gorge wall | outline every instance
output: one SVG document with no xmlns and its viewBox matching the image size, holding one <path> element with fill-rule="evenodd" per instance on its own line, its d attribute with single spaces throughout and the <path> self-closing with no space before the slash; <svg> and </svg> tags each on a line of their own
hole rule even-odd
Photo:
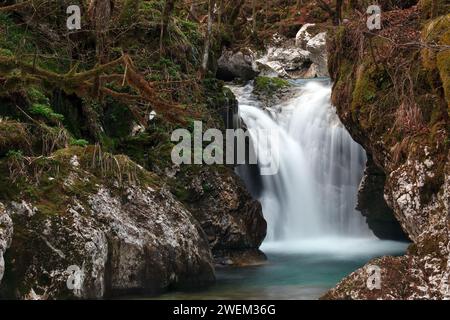
<svg viewBox="0 0 450 320">
<path fill-rule="evenodd" d="M 417 5 L 414 1 L 404 5 L 403 9 L 394 8 L 386 4 L 382 16 L 382 29 L 368 32 L 365 19 L 354 17 L 338 28 L 329 43 L 329 70 L 334 83 L 332 98 L 342 121 L 354 138 L 364 147 L 376 166 L 385 176 L 384 197 L 404 231 L 413 242 L 405 256 L 397 257 L 384 257 L 371 261 L 347 277 L 325 295 L 323 299 L 440 299 L 449 298 L 450 254 L 450 168 L 449 164 L 450 64 L 450 26 L 449 5 L 444 1 L 420 1 Z M 381 288 L 370 290 L 367 284 L 368 277 L 372 274 L 370 266 L 379 266 L 381 273 Z"/>
</svg>

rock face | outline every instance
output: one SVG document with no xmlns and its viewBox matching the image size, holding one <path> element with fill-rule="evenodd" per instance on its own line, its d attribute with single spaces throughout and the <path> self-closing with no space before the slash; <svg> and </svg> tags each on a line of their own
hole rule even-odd
<svg viewBox="0 0 450 320">
<path fill-rule="evenodd" d="M 279 47 L 269 47 L 266 55 L 256 61 L 257 66 L 263 76 L 267 76 L 290 77 L 291 74 L 307 69 L 311 63 L 309 57 L 310 53 L 307 51 L 288 44 L 285 44 Z"/>
<path fill-rule="evenodd" d="M 10 238 L 9 217 L 13 221 L 14 231 L 10 248 L 6 253 L 6 272 L 0 287 L 0 296 L 12 298 L 47 299 L 74 297 L 85 298 L 100 298 L 111 295 L 139 293 L 160 293 L 170 287 L 196 287 L 214 282 L 214 271 L 210 249 L 206 238 L 198 223 L 184 206 L 173 198 L 171 193 L 151 183 L 152 177 L 125 157 L 121 156 L 110 158 L 106 155 L 102 155 L 103 167 L 100 172 L 90 166 L 99 152 L 80 148 L 58 151 L 51 159 L 58 164 L 59 170 L 40 177 L 39 188 L 45 187 L 47 194 L 58 194 L 58 198 L 47 198 L 41 193 L 37 202 L 23 195 L 22 200 L 5 203 L 6 211 L 0 217 L 0 254 Z M 120 169 L 115 171 L 113 163 Z"/>
<path fill-rule="evenodd" d="M 5 268 L 4 254 L 9 247 L 11 243 L 13 231 L 13 225 L 10 217 L 6 214 L 4 205 L 0 202 L 0 284 L 4 274 Z"/>
<path fill-rule="evenodd" d="M 443 68 L 439 61 L 444 60 L 448 64 L 448 53 L 432 52 L 428 48 L 404 47 L 394 47 L 390 41 L 370 42 L 363 34 L 365 19 L 355 19 L 339 29 L 332 39 L 330 49 L 330 73 L 334 81 L 332 100 L 342 121 L 354 138 L 361 143 L 385 176 L 384 196 L 395 217 L 413 243 L 403 257 L 386 257 L 375 259 L 343 280 L 323 297 L 329 299 L 450 299 L 449 275 L 450 269 L 450 156 L 448 144 L 449 107 L 450 101 L 441 88 L 448 88 L 449 68 Z M 449 16 L 427 15 L 425 1 L 421 1 L 419 5 L 407 9 L 384 12 L 383 19 L 385 27 L 379 31 L 379 38 L 396 36 L 396 43 L 407 43 L 419 38 L 423 41 L 448 45 Z M 369 271 L 375 265 L 380 271 L 380 288 L 368 289 Z M 409 78 L 408 93 L 402 96 L 396 90 L 396 86 Z M 376 62 L 371 57 L 370 50 L 379 53 Z M 393 76 L 384 78 L 383 75 L 392 74 L 393 69 L 397 73 Z M 412 73 L 418 76 L 410 79 Z M 382 65 L 387 69 L 376 67 Z"/>
<path fill-rule="evenodd" d="M 299 31 L 295 39 L 285 39 L 279 36 L 274 42 L 274 46 L 269 46 L 266 54 L 256 61 L 261 76 L 292 78 L 310 78 L 328 76 L 326 46 L 326 32 L 318 32 L 321 30 L 314 24 L 305 24 Z"/>
<path fill-rule="evenodd" d="M 386 178 L 385 174 L 377 167 L 370 157 L 367 162 L 365 172 L 359 188 L 357 208 L 366 218 L 366 220 L 370 228 L 377 237 L 381 239 L 405 241 L 409 240 L 407 236 L 402 229 L 399 223 L 396 219 L 393 211 L 386 203 L 384 196 L 384 189 Z"/>
<path fill-rule="evenodd" d="M 258 73 L 255 69 L 254 62 L 255 58 L 254 53 L 249 50 L 243 50 L 235 52 L 225 49 L 220 57 L 217 62 L 218 66 L 216 77 L 222 80 L 229 81 L 239 78 L 246 81 L 252 79 L 256 77 Z"/>
<path fill-rule="evenodd" d="M 238 265 L 253 264 L 265 260 L 264 254 L 258 249 L 265 237 L 267 225 L 262 213 L 262 208 L 259 202 L 253 199 L 247 191 L 238 177 L 228 168 L 224 168 L 220 171 L 204 170 L 195 177 L 189 187 L 194 196 L 190 205 L 191 210 L 200 223 L 208 238 L 215 260 L 216 264 L 231 264 Z"/>
</svg>

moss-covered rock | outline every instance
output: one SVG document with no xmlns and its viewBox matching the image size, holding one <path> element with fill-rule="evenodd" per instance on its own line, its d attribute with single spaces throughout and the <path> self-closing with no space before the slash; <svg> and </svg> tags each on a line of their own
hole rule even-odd
<svg viewBox="0 0 450 320">
<path fill-rule="evenodd" d="M 28 188 L 18 188 L 18 193 L 4 200 L 6 215 L 12 218 L 14 229 L 11 244 L 5 255 L 5 274 L 0 286 L 0 297 L 56 299 L 61 298 L 100 298 L 110 295 L 138 293 L 159 293 L 171 287 L 196 287 L 210 283 L 215 279 L 209 246 L 197 222 L 185 208 L 167 191 L 155 184 L 155 177 L 123 156 L 113 156 L 96 147 L 60 149 L 49 158 L 34 162 L 32 166 L 23 169 L 37 174 L 24 173 L 10 184 L 27 184 Z M 68 285 L 71 279 L 75 281 L 75 287 Z"/>
<path fill-rule="evenodd" d="M 260 76 L 255 79 L 255 83 L 254 88 L 255 92 L 267 95 L 273 94 L 279 90 L 283 88 L 290 86 L 289 82 L 286 80 L 276 77 L 268 77 Z"/>
</svg>

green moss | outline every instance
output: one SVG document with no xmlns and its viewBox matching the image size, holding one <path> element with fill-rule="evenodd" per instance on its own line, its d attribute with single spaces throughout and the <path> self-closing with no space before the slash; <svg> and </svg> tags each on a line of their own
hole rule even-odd
<svg viewBox="0 0 450 320">
<path fill-rule="evenodd" d="M 372 102 L 376 97 L 377 87 L 376 82 L 372 79 L 375 72 L 375 66 L 365 67 L 363 66 L 358 72 L 356 80 L 355 86 L 352 97 L 352 110 L 357 110 L 365 106 L 368 102 Z"/>
<path fill-rule="evenodd" d="M 64 120 L 64 116 L 60 114 L 54 112 L 49 105 L 42 104 L 38 103 L 34 103 L 36 104 L 33 104 L 30 110 L 31 114 L 39 116 L 50 121 L 56 122 L 60 122 Z"/>
<path fill-rule="evenodd" d="M 275 77 L 266 77 L 260 76 L 255 79 L 255 84 L 254 88 L 255 92 L 259 93 L 268 94 L 272 94 L 280 90 L 280 89 L 285 88 L 290 86 L 289 82 L 283 79 Z"/>
<path fill-rule="evenodd" d="M 37 103 L 44 104 L 48 105 L 50 102 L 48 98 L 46 96 L 42 91 L 35 87 L 32 87 L 27 90 L 28 97 L 32 103 Z"/>
<path fill-rule="evenodd" d="M 70 145 L 73 146 L 79 146 L 84 147 L 88 145 L 90 143 L 86 140 L 82 139 L 71 139 L 70 141 Z"/>
</svg>

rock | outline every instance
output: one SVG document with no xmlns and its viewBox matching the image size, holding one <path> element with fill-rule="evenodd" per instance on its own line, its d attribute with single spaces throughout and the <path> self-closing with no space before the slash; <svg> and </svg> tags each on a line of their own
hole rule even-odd
<svg viewBox="0 0 450 320">
<path fill-rule="evenodd" d="M 255 61 L 261 76 L 291 78 L 305 78 L 324 77 L 328 76 L 327 63 L 326 40 L 326 32 L 320 32 L 322 29 L 314 24 L 305 24 L 298 32 L 295 40 L 276 37 L 268 48 L 266 54 Z"/>
<path fill-rule="evenodd" d="M 384 196 L 384 189 L 386 178 L 385 174 L 376 166 L 371 157 L 369 157 L 366 166 L 365 172 L 359 188 L 357 208 L 366 218 L 369 227 L 378 238 L 382 239 L 391 240 L 408 241 L 409 239 L 402 229 L 399 223 L 396 219 L 393 211 L 386 203 Z"/>
<path fill-rule="evenodd" d="M 13 226 L 12 221 L 5 211 L 4 205 L 0 202 L 0 285 L 5 271 L 5 266 L 4 255 L 7 249 L 10 247 L 13 233 Z"/>
<path fill-rule="evenodd" d="M 311 65 L 310 54 L 308 51 L 298 48 L 288 42 L 281 46 L 277 47 L 269 47 L 266 54 L 261 58 L 256 61 L 261 76 L 276 77 L 290 77 L 296 73 L 301 72 L 308 69 Z"/>
<path fill-rule="evenodd" d="M 359 142 L 370 155 L 377 166 L 384 174 L 384 198 L 399 223 L 412 242 L 406 254 L 400 257 L 384 257 L 373 260 L 344 279 L 323 297 L 327 299 L 450 299 L 450 157 L 447 128 L 449 124 L 446 96 L 442 90 L 435 93 L 444 84 L 439 81 L 422 91 L 424 79 L 412 79 L 410 85 L 414 95 L 414 103 L 405 109 L 405 101 L 382 99 L 396 94 L 392 86 L 376 86 L 381 74 L 395 70 L 398 74 L 394 81 L 403 81 L 411 70 L 421 70 L 427 67 L 431 77 L 439 77 L 440 71 L 436 66 L 428 67 L 435 58 L 421 59 L 420 50 L 405 50 L 400 54 L 387 44 L 364 44 L 353 34 L 358 28 L 357 23 L 349 22 L 339 35 L 334 36 L 329 43 L 330 63 L 330 73 L 335 84 L 332 95 L 332 101 L 342 122 L 355 140 Z M 412 41 L 424 33 L 428 34 L 435 24 L 431 22 L 422 31 L 421 8 L 414 6 L 394 16 L 385 16 L 383 31 L 387 34 L 395 34 L 404 41 Z M 377 69 L 374 63 L 369 57 L 372 50 L 384 50 L 385 56 L 392 64 L 387 70 L 375 71 L 368 76 L 369 68 Z M 371 280 L 369 272 L 372 266 L 379 267 L 381 289 L 371 288 L 366 284 Z M 426 108 L 431 101 L 442 107 Z M 446 28 L 435 30 L 444 37 Z M 411 116 L 413 112 L 421 113 L 417 118 Z M 380 187 L 373 196 L 379 197 Z M 435 21 L 443 21 L 442 17 L 437 17 Z M 351 56 L 356 52 L 360 54 Z"/>
<path fill-rule="evenodd" d="M 313 23 L 305 23 L 300 29 L 297 33 L 295 39 L 295 44 L 297 47 L 304 48 L 310 39 L 314 37 L 315 33 L 312 31 L 313 27 L 317 25 Z"/>
<path fill-rule="evenodd" d="M 310 59 L 312 62 L 312 68 L 314 65 L 314 71 L 315 77 L 327 77 L 328 75 L 327 57 L 326 48 L 326 32 L 322 32 L 307 41 L 306 46 L 306 50 L 310 52 Z"/>
<path fill-rule="evenodd" d="M 7 215 L 1 215 L 0 234 L 2 252 L 5 238 L 4 217 L 11 217 L 16 231 L 8 251 L 6 279 L 0 285 L 0 297 L 40 299 L 53 299 L 73 297 L 82 298 L 102 298 L 107 296 L 139 293 L 156 294 L 173 287 L 197 287 L 214 282 L 214 271 L 211 252 L 204 233 L 189 211 L 166 190 L 150 183 L 151 175 L 125 157 L 102 154 L 103 167 L 100 171 L 91 165 L 99 151 L 92 146 L 84 150 L 80 148 L 61 150 L 52 155 L 52 160 L 58 164 L 60 175 L 46 184 L 46 192 L 31 200 L 24 195 L 22 201 L 5 203 Z M 49 201 L 45 194 L 56 192 L 59 200 Z M 69 164 L 75 155 L 79 166 Z M 112 163 L 122 169 L 116 172 Z M 44 175 L 39 181 L 50 181 Z M 40 190 L 38 185 L 35 193 Z"/>
<path fill-rule="evenodd" d="M 258 249 L 247 249 L 242 251 L 236 250 L 231 251 L 227 250 L 216 250 L 214 254 L 216 266 L 220 267 L 223 266 L 238 266 L 240 267 L 261 265 L 267 263 L 267 258 L 263 252 Z"/>
<path fill-rule="evenodd" d="M 235 173 L 228 168 L 220 172 L 216 171 L 204 170 L 193 179 L 190 188 L 194 200 L 189 203 L 189 207 L 207 235 L 216 263 L 221 265 L 225 258 L 243 264 L 244 260 L 248 265 L 265 260 L 265 256 L 258 249 L 265 237 L 267 225 L 262 213 L 262 208 L 259 202 L 253 199 Z M 252 258 L 257 260 L 252 262 Z"/>
<path fill-rule="evenodd" d="M 234 52 L 230 50 L 224 50 L 221 56 L 218 60 L 218 67 L 216 76 L 220 79 L 226 81 L 230 81 L 239 78 L 246 81 L 252 79 L 256 77 L 258 73 L 254 68 L 254 62 L 255 56 L 253 52 L 249 50 L 240 51 Z"/>
</svg>

